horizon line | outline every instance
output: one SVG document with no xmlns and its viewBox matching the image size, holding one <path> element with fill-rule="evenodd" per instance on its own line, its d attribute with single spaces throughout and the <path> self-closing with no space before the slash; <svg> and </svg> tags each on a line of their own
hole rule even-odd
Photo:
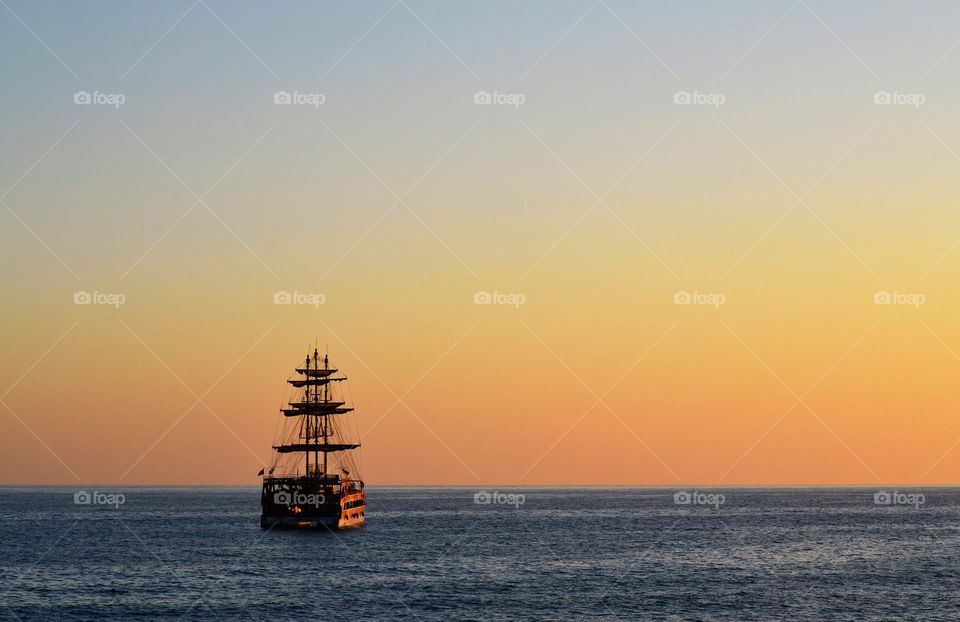
<svg viewBox="0 0 960 622">
<path fill-rule="evenodd" d="M 452 489 L 474 490 L 486 488 L 521 489 L 529 490 L 538 489 L 559 489 L 578 490 L 601 489 L 631 489 L 676 490 L 688 488 L 775 490 L 806 489 L 857 489 L 912 488 L 945 489 L 960 488 L 960 483 L 934 484 L 902 483 L 882 483 L 874 485 L 856 484 L 725 484 L 691 483 L 673 485 L 653 484 L 542 484 L 535 485 L 493 484 L 466 485 L 462 484 L 393 484 L 365 485 L 366 489 Z M 65 484 L 32 484 L 0 483 L 0 489 L 29 488 L 70 489 L 94 488 L 115 489 L 161 489 L 180 488 L 184 489 L 213 488 L 243 488 L 260 489 L 260 483 L 226 484 L 142 484 L 116 485 L 97 483 Z"/>
</svg>

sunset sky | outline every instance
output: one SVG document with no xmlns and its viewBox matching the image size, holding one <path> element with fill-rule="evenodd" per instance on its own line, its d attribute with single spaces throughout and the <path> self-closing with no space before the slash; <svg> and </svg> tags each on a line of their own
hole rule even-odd
<svg viewBox="0 0 960 622">
<path fill-rule="evenodd" d="M 960 208 L 960 6 L 949 2 L 532 2 L 386 1 L 346 3 L 123 2 L 38 3 L 8 0 L 0 9 L 0 311 L 0 459 L 2 484 L 254 484 L 269 455 L 289 375 L 316 339 L 349 378 L 363 444 L 363 476 L 369 485 L 707 485 L 956 484 L 960 479 Z M 279 291 L 324 304 L 274 304 Z M 75 304 L 77 292 L 97 293 L 93 303 L 121 299 L 124 304 Z M 490 292 L 493 304 L 475 304 L 477 292 Z M 302 102 L 274 103 L 283 91 Z M 74 103 L 84 91 L 101 102 Z"/>
</svg>

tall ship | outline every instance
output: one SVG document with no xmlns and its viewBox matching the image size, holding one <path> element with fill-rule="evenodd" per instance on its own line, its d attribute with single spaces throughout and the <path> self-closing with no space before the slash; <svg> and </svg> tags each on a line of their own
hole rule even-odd
<svg viewBox="0 0 960 622">
<path fill-rule="evenodd" d="M 359 442 L 349 413 L 354 411 L 344 396 L 346 377 L 330 366 L 327 353 L 321 359 L 316 348 L 306 357 L 304 363 L 287 382 L 291 385 L 291 396 L 286 407 L 281 409 L 280 425 L 271 466 L 262 470 L 261 527 L 339 529 L 358 527 L 364 523 L 365 509 L 364 483 L 359 477 Z"/>
</svg>

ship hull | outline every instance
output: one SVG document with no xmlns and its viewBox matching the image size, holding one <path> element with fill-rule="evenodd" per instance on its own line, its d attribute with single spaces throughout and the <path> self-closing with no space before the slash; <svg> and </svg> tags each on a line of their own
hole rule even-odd
<svg viewBox="0 0 960 622">
<path fill-rule="evenodd" d="M 261 516 L 260 524 L 262 529 L 316 529 L 327 530 L 356 528 L 364 524 L 364 517 L 360 516 L 332 517 L 283 517 Z"/>
<path fill-rule="evenodd" d="M 365 495 L 362 482 L 341 479 L 335 476 L 330 478 L 279 478 L 265 479 L 261 499 L 262 504 L 261 529 L 319 529 L 323 530 L 344 529 L 362 526 L 365 519 Z"/>
<path fill-rule="evenodd" d="M 260 524 L 262 529 L 271 529 L 275 528 L 284 529 L 339 529 L 339 519 L 335 517 L 283 517 L 261 516 L 261 520 Z"/>
</svg>

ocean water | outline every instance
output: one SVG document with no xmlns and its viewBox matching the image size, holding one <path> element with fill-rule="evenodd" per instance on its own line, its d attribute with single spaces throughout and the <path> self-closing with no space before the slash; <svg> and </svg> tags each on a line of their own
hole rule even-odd
<svg viewBox="0 0 960 622">
<path fill-rule="evenodd" d="M 594 489 L 368 489 L 367 525 L 347 532 L 297 532 L 259 529 L 258 489 L 101 489 L 93 504 L 74 504 L 75 489 L 0 488 L 0 618 L 15 620 L 208 620 L 367 619 L 491 620 L 576 619 L 643 620 L 960 620 L 960 489 L 888 489 L 886 497 L 875 489 L 756 490 Z"/>
</svg>

